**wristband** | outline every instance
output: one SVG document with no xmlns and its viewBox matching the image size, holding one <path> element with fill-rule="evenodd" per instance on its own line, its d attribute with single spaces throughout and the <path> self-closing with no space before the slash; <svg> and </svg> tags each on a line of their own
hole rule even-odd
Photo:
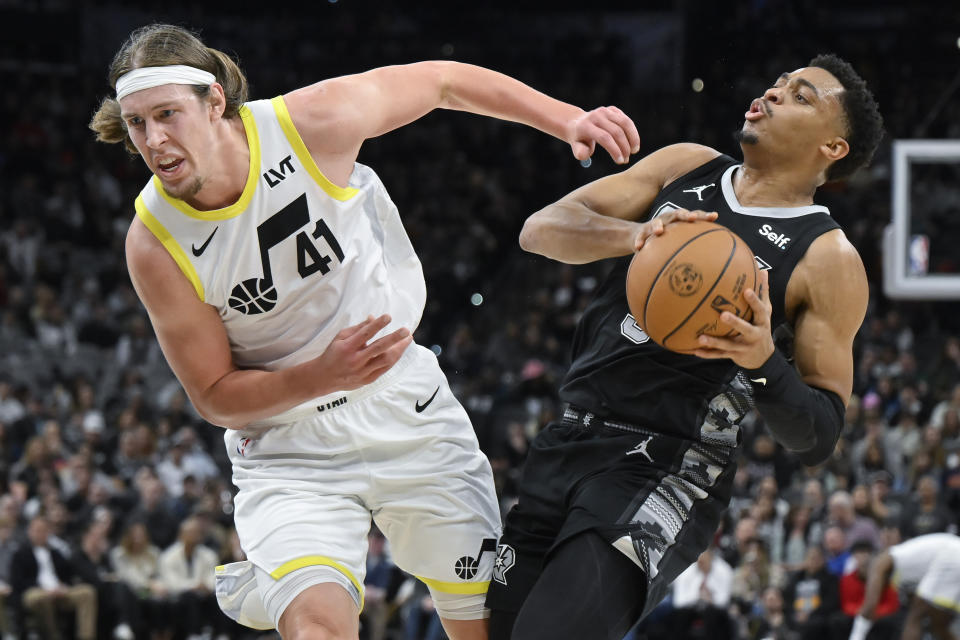
<svg viewBox="0 0 960 640">
<path fill-rule="evenodd" d="M 854 620 L 852 629 L 849 636 L 849 640 L 865 640 L 870 629 L 874 623 L 861 615 L 857 615 Z"/>
</svg>

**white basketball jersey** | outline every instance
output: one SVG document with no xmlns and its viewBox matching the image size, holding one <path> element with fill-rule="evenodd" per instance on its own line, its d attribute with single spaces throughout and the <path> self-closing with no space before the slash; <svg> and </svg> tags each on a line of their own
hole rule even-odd
<svg viewBox="0 0 960 640">
<path fill-rule="evenodd" d="M 412 332 L 418 325 L 425 303 L 425 286 L 421 265 L 403 228 L 397 209 L 372 169 L 356 162 L 347 187 L 335 186 L 319 170 L 293 124 L 282 97 L 248 103 L 240 111 L 250 150 L 250 168 L 245 187 L 237 203 L 219 210 L 199 211 L 167 194 L 155 176 L 136 199 L 136 214 L 164 245 L 203 301 L 217 308 L 224 323 L 235 363 L 240 367 L 274 370 L 295 365 L 320 355 L 339 331 L 370 316 L 389 313 L 394 321 L 385 331 L 407 326 Z"/>
</svg>

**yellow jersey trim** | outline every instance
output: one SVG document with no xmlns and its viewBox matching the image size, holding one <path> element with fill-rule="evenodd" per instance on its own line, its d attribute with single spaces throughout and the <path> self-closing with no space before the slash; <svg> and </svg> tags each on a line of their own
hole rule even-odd
<svg viewBox="0 0 960 640">
<path fill-rule="evenodd" d="M 248 107 L 244 105 L 239 110 L 239 115 L 243 123 L 250 153 L 250 157 L 248 174 L 244 189 L 239 198 L 235 203 L 224 208 L 208 211 L 201 211 L 192 207 L 184 201 L 170 196 L 163 188 L 162 183 L 157 176 L 153 176 L 154 187 L 169 204 L 186 215 L 193 218 L 210 221 L 220 221 L 238 216 L 249 206 L 257 186 L 261 161 L 261 152 L 258 132 L 254 118 Z"/>
<path fill-rule="evenodd" d="M 949 610 L 955 612 L 960 612 L 960 604 L 951 599 L 939 596 L 935 596 L 929 601 L 934 605 L 940 608 Z"/>
<path fill-rule="evenodd" d="M 205 301 L 204 287 L 196 270 L 183 249 L 176 240 L 148 209 L 143 201 L 142 196 L 138 196 L 135 202 L 136 214 L 167 250 L 187 279 L 193 286 L 200 300 Z"/>
<path fill-rule="evenodd" d="M 340 201 L 346 201 L 352 198 L 358 193 L 358 189 L 351 187 L 340 187 L 329 180 L 319 169 L 297 130 L 293 122 L 282 96 L 276 96 L 271 102 L 282 130 L 301 163 L 310 175 L 323 191 L 333 198 Z"/>
<path fill-rule="evenodd" d="M 270 572 L 270 576 L 276 580 L 278 580 L 292 572 L 298 569 L 313 566 L 327 566 L 336 569 L 346 576 L 357 589 L 361 599 L 360 608 L 363 609 L 364 591 L 362 584 L 356 578 L 348 568 L 339 562 L 329 557 L 316 555 L 298 557 L 285 563 L 276 569 Z"/>
<path fill-rule="evenodd" d="M 420 576 L 415 576 L 420 580 L 430 587 L 438 591 L 445 593 L 465 595 L 473 595 L 484 594 L 488 591 L 489 585 L 489 581 L 477 582 L 446 582 L 427 578 Z"/>
</svg>

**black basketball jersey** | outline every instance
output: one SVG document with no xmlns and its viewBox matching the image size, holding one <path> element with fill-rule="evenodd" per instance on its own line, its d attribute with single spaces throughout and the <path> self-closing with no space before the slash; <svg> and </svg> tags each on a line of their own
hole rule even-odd
<svg viewBox="0 0 960 640">
<path fill-rule="evenodd" d="M 632 256 L 619 257 L 579 320 L 573 344 L 572 363 L 559 392 L 563 400 L 600 415 L 640 424 L 649 429 L 681 437 L 708 440 L 707 432 L 732 438 L 738 429 L 733 428 L 749 407 L 749 387 L 737 376 L 739 369 L 731 360 L 707 360 L 666 350 L 653 342 L 631 316 L 626 297 L 626 276 Z M 662 190 L 651 205 L 652 217 L 676 208 L 718 212 L 717 222 L 735 232 L 753 250 L 758 268 L 769 272 L 773 328 L 785 322 L 785 290 L 791 273 L 815 237 L 840 226 L 830 217 L 828 209 L 817 205 L 787 208 L 743 207 L 734 194 L 732 178 L 740 165 L 732 157 L 720 156 L 681 177 Z"/>
</svg>

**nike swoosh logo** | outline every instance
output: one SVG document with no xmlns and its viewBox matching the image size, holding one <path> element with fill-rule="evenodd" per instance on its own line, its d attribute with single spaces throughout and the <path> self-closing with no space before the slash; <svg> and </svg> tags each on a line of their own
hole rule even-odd
<svg viewBox="0 0 960 640">
<path fill-rule="evenodd" d="M 191 247 L 194 257 L 200 257 L 206 249 L 217 231 L 219 227 L 216 227 L 204 243 L 198 248 L 192 244 Z"/>
<path fill-rule="evenodd" d="M 432 402 L 435 398 L 439 390 L 439 385 L 437 388 L 427 401 L 421 405 L 419 401 L 416 402 L 415 407 L 416 412 L 419 413 L 423 412 Z"/>
<path fill-rule="evenodd" d="M 762 385 L 762 386 L 766 386 L 767 382 L 767 378 L 763 377 L 755 379 L 750 379 L 751 382 Z"/>
</svg>

